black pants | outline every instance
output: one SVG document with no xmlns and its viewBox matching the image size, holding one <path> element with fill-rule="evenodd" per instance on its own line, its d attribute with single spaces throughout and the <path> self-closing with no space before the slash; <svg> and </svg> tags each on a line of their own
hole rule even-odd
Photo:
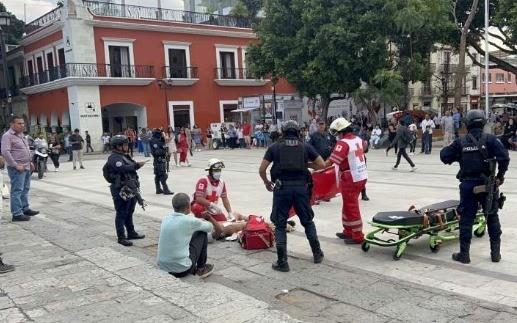
<svg viewBox="0 0 517 323">
<path fill-rule="evenodd" d="M 86 153 L 90 152 L 89 151 L 93 152 L 94 151 L 91 145 L 91 142 L 87 142 Z"/>
<path fill-rule="evenodd" d="M 121 189 L 116 189 L 111 186 L 111 192 L 114 203 L 114 206 L 116 211 L 115 224 L 117 236 L 119 238 L 126 238 L 125 230 L 127 230 L 128 234 L 135 232 L 133 221 L 133 215 L 135 208 L 137 202 L 135 197 L 126 201 L 121 198 L 119 194 Z"/>
<path fill-rule="evenodd" d="M 53 164 L 56 169 L 59 168 L 60 164 L 59 162 L 59 158 L 60 154 L 58 153 L 51 153 L 50 155 L 51 161 L 52 159 Z"/>
<path fill-rule="evenodd" d="M 486 194 L 474 194 L 473 189 L 476 186 L 484 184 L 484 180 L 465 180 L 459 184 L 460 190 L 460 203 L 457 210 L 460 215 L 459 225 L 460 237 L 460 242 L 464 243 L 468 248 L 472 237 L 472 229 L 478 210 L 479 203 L 485 208 Z M 501 234 L 501 228 L 497 212 L 497 205 L 493 205 L 494 212 L 487 217 L 487 227 L 489 235 L 491 241 L 499 241 Z M 494 203 L 498 203 L 495 200 Z"/>
<path fill-rule="evenodd" d="M 206 264 L 207 258 L 207 244 L 208 240 L 206 232 L 198 231 L 192 235 L 191 240 L 189 244 L 189 257 L 191 260 L 192 264 L 191 268 L 186 271 L 179 273 L 174 273 L 170 272 L 170 274 L 178 278 L 184 277 L 190 274 L 195 274 L 198 268 L 204 268 Z"/>
<path fill-rule="evenodd" d="M 402 155 L 412 168 L 413 167 L 416 165 L 412 162 L 412 161 L 407 154 L 405 146 L 404 148 L 400 147 L 398 152 L 397 154 L 397 158 L 396 162 L 395 167 L 398 167 L 400 163 Z"/>
<path fill-rule="evenodd" d="M 273 205 L 271 217 L 271 222 L 275 223 L 275 237 L 277 246 L 286 248 L 287 242 L 286 229 L 289 211 L 293 206 L 302 225 L 305 229 L 306 238 L 310 241 L 317 240 L 318 238 L 315 224 L 313 221 L 314 213 L 310 204 L 310 195 L 307 186 L 287 186 L 273 192 Z"/>
</svg>

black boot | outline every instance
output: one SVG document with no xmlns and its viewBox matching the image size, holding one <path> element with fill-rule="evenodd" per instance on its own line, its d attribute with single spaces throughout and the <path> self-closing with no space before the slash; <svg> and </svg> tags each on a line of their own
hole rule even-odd
<svg viewBox="0 0 517 323">
<path fill-rule="evenodd" d="M 164 192 L 161 188 L 159 180 L 157 180 L 155 179 L 156 194 L 162 194 Z"/>
<path fill-rule="evenodd" d="M 139 234 L 135 231 L 128 233 L 127 241 L 128 240 L 133 240 L 144 239 L 145 237 L 145 235 L 143 234 Z"/>
<path fill-rule="evenodd" d="M 491 258 L 492 262 L 498 262 L 501 260 L 500 247 L 500 240 L 494 240 L 496 241 L 490 240 L 491 254 Z"/>
<path fill-rule="evenodd" d="M 133 243 L 127 239 L 125 238 L 127 237 L 119 237 L 118 239 L 118 243 L 124 246 L 128 247 L 133 245 Z"/>
<path fill-rule="evenodd" d="M 315 263 L 317 264 L 322 262 L 324 257 L 324 254 L 321 249 L 320 246 L 319 240 L 315 239 L 317 240 L 313 240 L 309 241 L 313 255 L 314 264 Z"/>
<path fill-rule="evenodd" d="M 163 184 L 163 194 L 166 195 L 172 195 L 175 193 L 171 191 L 170 191 L 167 185 L 168 184 Z"/>
<path fill-rule="evenodd" d="M 452 258 L 455 261 L 460 262 L 464 264 L 469 264 L 470 262 L 469 250 L 470 248 L 470 242 L 460 241 L 460 252 L 458 253 L 453 253 Z"/>
<path fill-rule="evenodd" d="M 368 197 L 366 193 L 366 189 L 364 188 L 361 192 L 361 199 L 364 201 L 369 201 L 370 199 Z"/>
<path fill-rule="evenodd" d="M 278 258 L 277 262 L 276 262 L 272 264 L 272 268 L 277 271 L 285 272 L 289 272 L 290 269 L 287 260 L 287 251 L 285 246 L 277 246 L 277 254 Z"/>
</svg>

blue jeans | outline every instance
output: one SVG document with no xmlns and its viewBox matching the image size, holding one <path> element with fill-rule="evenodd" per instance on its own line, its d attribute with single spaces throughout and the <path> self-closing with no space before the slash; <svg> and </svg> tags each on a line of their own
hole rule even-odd
<svg viewBox="0 0 517 323">
<path fill-rule="evenodd" d="M 146 141 L 141 143 L 143 144 L 144 155 L 146 157 L 150 157 L 150 143 Z"/>
<path fill-rule="evenodd" d="M 11 209 L 11 214 L 14 216 L 18 216 L 22 215 L 25 210 L 29 209 L 28 195 L 30 187 L 31 173 L 28 169 L 22 172 L 17 171 L 15 167 L 8 167 L 8 175 L 10 179 L 11 185 L 10 205 Z"/>
</svg>

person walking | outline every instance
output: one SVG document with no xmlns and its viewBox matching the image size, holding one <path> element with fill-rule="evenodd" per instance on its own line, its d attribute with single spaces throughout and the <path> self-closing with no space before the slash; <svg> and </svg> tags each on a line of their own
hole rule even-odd
<svg viewBox="0 0 517 323">
<path fill-rule="evenodd" d="M 28 141 L 24 138 L 23 133 L 25 127 L 24 118 L 14 115 L 10 121 L 10 129 L 3 134 L 1 142 L 1 153 L 5 160 L 11 185 L 10 201 L 12 221 L 29 221 L 31 217 L 40 213 L 29 208 L 29 195 L 31 176 L 31 168 L 32 168 L 30 151 Z"/>
<path fill-rule="evenodd" d="M 395 137 L 397 132 L 395 120 L 393 119 L 391 120 L 390 121 L 388 127 L 388 133 L 389 147 L 391 147 L 394 142 Z M 394 147 L 396 155 L 398 151 L 398 147 L 395 142 Z M 388 153 L 389 149 L 387 149 L 386 151 L 386 155 Z"/>
<path fill-rule="evenodd" d="M 76 165 L 78 161 L 81 169 L 85 169 L 82 163 L 83 153 L 83 148 L 84 140 L 80 134 L 79 133 L 79 129 L 75 129 L 73 134 L 70 136 L 69 140 L 71 147 L 73 155 L 73 169 L 76 170 Z"/>
<path fill-rule="evenodd" d="M 71 132 L 69 131 L 68 130 L 64 138 L 65 151 L 69 158 L 68 161 L 71 162 L 73 158 L 72 150 L 71 145 L 69 140 L 71 135 Z"/>
<path fill-rule="evenodd" d="M 110 135 L 109 137 L 108 133 L 104 133 L 102 137 L 101 138 L 103 145 L 103 153 L 109 153 L 110 147 Z"/>
<path fill-rule="evenodd" d="M 208 127 L 206 131 L 207 144 L 207 148 L 210 150 L 212 149 L 212 145 L 213 137 L 212 131 L 210 127 Z"/>
<path fill-rule="evenodd" d="M 421 124 L 422 134 L 422 144 L 421 153 L 430 154 L 432 149 L 432 139 L 433 129 L 437 127 L 432 119 L 431 120 L 429 114 L 426 114 L 424 119 Z"/>
<path fill-rule="evenodd" d="M 49 140 L 49 147 L 50 151 L 49 154 L 52 161 L 55 169 L 54 171 L 57 172 L 59 171 L 59 165 L 60 167 L 59 159 L 62 146 L 58 135 L 55 130 L 53 130 Z"/>
<path fill-rule="evenodd" d="M 288 120 L 282 126 L 282 139 L 268 148 L 260 165 L 259 174 L 267 190 L 273 193 L 273 204 L 271 216 L 271 220 L 275 225 L 275 235 L 277 254 L 277 260 L 271 267 L 277 271 L 286 272 L 290 270 L 288 262 L 286 229 L 289 211 L 293 206 L 305 230 L 305 234 L 309 242 L 312 251 L 314 263 L 321 263 L 324 257 L 319 241 L 315 224 L 313 220 L 314 213 L 310 204 L 310 192 L 308 186 L 309 173 L 308 166 L 320 169 L 324 169 L 324 161 L 312 146 L 300 141 L 300 128 L 294 120 Z M 271 170 L 271 181 L 267 177 L 267 169 L 272 162 L 273 166 Z"/>
<path fill-rule="evenodd" d="M 417 138 L 417 134 L 418 128 L 416 124 L 415 123 L 411 123 L 410 125 L 409 123 L 408 129 L 410 132 L 411 136 L 411 140 L 409 144 L 410 148 L 410 152 L 409 154 L 410 156 L 414 156 L 416 150 Z"/>
<path fill-rule="evenodd" d="M 164 135 L 166 146 L 167 144 L 168 151 L 168 155 L 167 172 L 171 171 L 170 170 L 169 165 L 170 167 L 170 159 L 171 155 L 173 156 L 175 165 L 177 167 L 179 166 L 178 163 L 177 149 L 176 142 L 176 136 L 172 128 L 173 127 L 168 127 Z"/>
<path fill-rule="evenodd" d="M 177 149 L 180 154 L 180 166 L 186 166 L 190 167 L 191 166 L 189 162 L 188 161 L 188 155 L 189 149 L 188 140 L 187 136 L 185 132 L 185 128 L 181 128 L 178 142 L 178 146 Z"/>
<path fill-rule="evenodd" d="M 94 152 L 94 151 L 91 145 L 91 137 L 88 132 L 89 131 L 85 131 L 85 135 L 86 145 L 87 146 L 86 149 L 86 153 L 90 152 L 88 151 Z"/>
<path fill-rule="evenodd" d="M 188 150 L 190 154 L 190 156 L 193 156 L 192 147 L 193 147 L 193 143 L 192 132 L 190 128 L 190 125 L 188 125 L 183 129 L 185 130 L 185 134 L 187 138 L 188 148 Z"/>
<path fill-rule="evenodd" d="M 14 270 L 15 269 L 13 265 L 11 265 L 4 263 L 2 258 L 0 256 L 0 274 L 3 274 Z M 4 158 L 0 155 L 0 191 L 2 191 L 3 185 L 3 170 L 5 167 L 5 162 Z M 4 212 L 3 211 L 3 203 L 0 203 L 0 211 Z M 0 193 L 0 202 L 2 202 L 2 197 Z"/>
<path fill-rule="evenodd" d="M 452 260 L 465 264 L 470 263 L 470 246 L 475 218 L 481 204 L 485 214 L 490 242 L 491 262 L 499 262 L 501 258 L 500 248 L 501 244 L 501 227 L 498 215 L 499 203 L 498 199 L 499 195 L 498 187 L 504 183 L 510 160 L 508 152 L 497 137 L 483 132 L 486 121 L 484 114 L 481 110 L 474 109 L 467 112 L 466 121 L 468 134 L 457 139 L 450 145 L 443 148 L 440 152 L 440 159 L 445 164 L 459 163 L 460 169 L 457 177 L 460 181 L 460 201 L 457 211 L 459 215 L 459 229 L 460 251 L 452 254 Z M 491 205 L 487 205 L 487 192 L 476 193 L 474 189 L 480 186 L 484 188 L 487 184 L 487 177 L 495 176 L 495 190 Z"/>
<path fill-rule="evenodd" d="M 136 131 L 131 128 L 127 128 L 124 133 L 126 136 L 128 140 L 128 148 L 130 156 L 133 157 L 133 152 L 135 145 L 137 136 L 136 135 Z M 149 154 L 147 154 L 146 157 L 149 157 Z"/>
<path fill-rule="evenodd" d="M 410 142 L 412 138 L 411 134 L 402 120 L 400 120 L 398 129 L 397 127 L 397 132 L 396 136 L 393 141 L 390 145 L 387 150 L 396 145 L 398 146 L 398 150 L 396 163 L 393 167 L 393 170 L 397 170 L 401 160 L 401 157 L 404 157 L 411 167 L 411 172 L 414 172 L 416 169 L 415 165 L 407 154 L 406 149 Z"/>
<path fill-rule="evenodd" d="M 250 149 L 251 147 L 251 137 L 252 127 L 250 123 L 246 122 L 245 121 L 242 127 L 242 130 L 245 142 L 245 148 Z"/>
</svg>

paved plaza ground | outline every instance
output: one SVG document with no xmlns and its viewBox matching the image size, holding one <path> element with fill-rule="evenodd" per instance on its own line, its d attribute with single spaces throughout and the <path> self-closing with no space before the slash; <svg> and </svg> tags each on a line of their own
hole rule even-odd
<svg viewBox="0 0 517 323">
<path fill-rule="evenodd" d="M 457 241 L 445 243 L 439 253 L 431 253 L 425 237 L 412 242 L 400 261 L 392 261 L 393 249 L 372 246 L 367 254 L 357 246 L 346 246 L 333 235 L 340 230 L 341 198 L 314 207 L 315 219 L 326 257 L 322 265 L 312 264 L 310 249 L 299 224 L 296 232 L 288 234 L 290 273 L 273 272 L 270 264 L 275 258 L 274 250 L 245 251 L 235 242 L 219 242 L 209 245 L 209 261 L 215 264 L 216 270 L 212 276 L 204 280 L 193 277 L 177 279 L 157 269 L 155 262 L 160 220 L 171 211 L 170 197 L 155 195 L 151 162 L 140 171 L 144 197 L 150 205 L 145 212 L 138 208 L 135 217 L 137 231 L 147 234 L 147 239 L 136 241 L 134 248 L 124 248 L 115 242 L 114 211 L 107 184 L 102 177 L 101 171 L 106 155 L 88 155 L 84 170 L 73 171 L 71 163 L 64 162 L 59 173 L 50 172 L 43 180 L 32 179 L 31 206 L 42 213 L 26 223 L 11 223 L 6 200 L 0 226 L 0 249 L 6 262 L 16 265 L 16 271 L 0 276 L 0 322 L 174 322 L 488 322 L 517 322 L 517 220 L 513 211 L 517 206 L 517 175 L 515 164 L 511 165 L 503 190 L 509 198 L 500 215 L 503 228 L 502 263 L 490 263 L 488 236 L 473 240 L 470 266 L 453 263 L 450 254 L 458 248 Z M 410 174 L 408 165 L 403 162 L 398 171 L 391 170 L 395 157 L 375 150 L 368 153 L 369 179 L 367 187 L 371 201 L 361 203 L 362 219 L 369 220 L 377 212 L 387 210 L 405 210 L 412 204 L 419 206 L 458 197 L 456 174 L 457 166 L 445 166 L 440 163 L 437 149 L 430 155 L 414 156 L 418 171 Z M 223 173 L 234 209 L 243 213 L 269 216 L 273 195 L 265 190 L 258 176 L 258 169 L 264 150 L 227 150 L 195 153 L 191 168 L 173 168 L 168 180 L 175 192 L 193 193 L 196 179 L 205 174 L 206 161 L 213 156 L 224 160 L 226 167 Z"/>
</svg>

